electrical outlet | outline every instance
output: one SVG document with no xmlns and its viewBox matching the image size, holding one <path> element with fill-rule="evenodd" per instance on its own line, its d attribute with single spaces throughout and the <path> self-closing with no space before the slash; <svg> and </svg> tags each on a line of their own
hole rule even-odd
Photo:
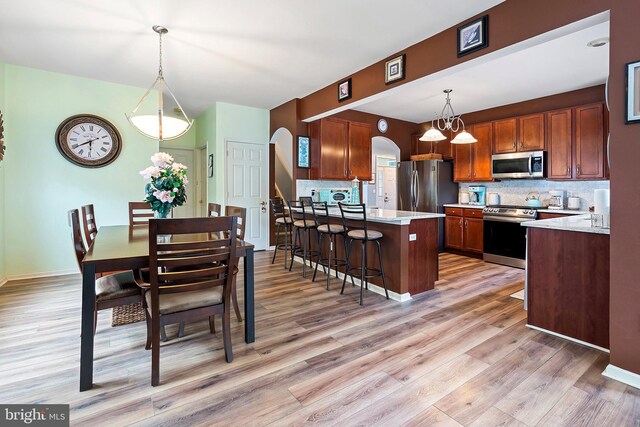
<svg viewBox="0 0 640 427">
<path fill-rule="evenodd" d="M 409 237 L 409 241 L 415 241 L 417 240 L 417 236 L 414 232 L 414 234 L 410 234 Z"/>
</svg>

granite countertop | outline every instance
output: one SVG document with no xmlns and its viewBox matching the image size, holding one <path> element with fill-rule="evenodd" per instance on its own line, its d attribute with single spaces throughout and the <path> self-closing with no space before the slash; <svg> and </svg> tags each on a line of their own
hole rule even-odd
<svg viewBox="0 0 640 427">
<path fill-rule="evenodd" d="M 367 208 L 367 221 L 400 225 L 408 225 L 412 220 L 425 219 L 433 219 L 446 217 L 444 214 L 395 210 L 383 209 L 377 209 Z M 329 216 L 341 218 L 341 214 L 339 208 L 330 206 L 328 210 Z M 305 211 L 312 213 L 310 208 Z M 345 216 L 349 219 L 349 214 Z"/>
<path fill-rule="evenodd" d="M 580 215 L 589 214 L 589 211 L 578 210 L 562 209 L 551 209 L 544 208 L 540 209 L 537 209 L 537 212 L 548 213 L 553 213 L 567 215 Z"/>
<path fill-rule="evenodd" d="M 521 226 L 566 231 L 580 232 L 610 235 L 610 228 L 605 228 L 591 227 L 591 214 L 582 214 L 580 215 L 576 215 L 542 220 L 528 221 L 521 223 Z"/>
<path fill-rule="evenodd" d="M 482 209 L 486 206 L 484 205 L 479 205 L 461 204 L 457 203 L 455 204 L 446 204 L 442 205 L 445 207 L 458 208 L 467 208 Z"/>
</svg>

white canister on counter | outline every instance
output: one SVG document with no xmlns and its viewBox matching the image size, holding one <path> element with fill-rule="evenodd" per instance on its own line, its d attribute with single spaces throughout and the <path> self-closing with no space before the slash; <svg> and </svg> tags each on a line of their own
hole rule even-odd
<svg viewBox="0 0 640 427">
<path fill-rule="evenodd" d="M 493 206 L 500 205 L 500 195 L 497 193 L 488 193 L 488 205 Z"/>
<path fill-rule="evenodd" d="M 580 208 L 580 197 L 574 196 L 569 196 L 567 200 L 567 208 L 571 210 L 579 210 Z"/>
<path fill-rule="evenodd" d="M 470 200 L 470 196 L 468 192 L 460 192 L 459 195 L 459 203 L 462 204 L 469 204 Z"/>
</svg>

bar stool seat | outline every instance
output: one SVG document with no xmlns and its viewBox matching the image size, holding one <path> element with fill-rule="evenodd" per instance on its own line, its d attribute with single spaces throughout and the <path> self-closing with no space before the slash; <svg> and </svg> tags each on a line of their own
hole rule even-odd
<svg viewBox="0 0 640 427">
<path fill-rule="evenodd" d="M 319 225 L 317 229 L 321 233 L 339 234 L 345 232 L 345 230 L 344 226 L 335 224 L 326 224 L 324 225 Z"/>
<path fill-rule="evenodd" d="M 347 235 L 351 238 L 358 240 L 371 240 L 375 240 L 379 239 L 383 237 L 383 233 L 373 230 L 359 230 L 350 230 Z"/>
<path fill-rule="evenodd" d="M 288 217 L 280 217 L 282 218 L 277 218 L 275 222 L 278 224 L 291 224 L 292 222 L 290 218 Z"/>
<path fill-rule="evenodd" d="M 315 221 L 311 220 L 297 220 L 292 224 L 296 227 L 301 228 L 315 228 L 316 224 L 315 225 Z"/>
</svg>

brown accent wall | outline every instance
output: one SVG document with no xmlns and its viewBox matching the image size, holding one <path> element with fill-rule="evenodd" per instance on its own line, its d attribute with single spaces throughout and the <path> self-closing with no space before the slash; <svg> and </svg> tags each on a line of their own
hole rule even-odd
<svg viewBox="0 0 640 427">
<path fill-rule="evenodd" d="M 611 10 L 609 99 L 610 103 L 611 163 L 611 272 L 610 363 L 620 368 L 640 374 L 640 268 L 638 267 L 640 258 L 640 226 L 638 222 L 640 207 L 640 168 L 638 164 L 640 157 L 640 123 L 625 125 L 625 63 L 640 60 L 640 45 L 637 40 L 640 32 L 637 20 L 640 15 L 640 2 L 636 0 L 617 0 Z"/>
<path fill-rule="evenodd" d="M 415 123 L 386 117 L 353 110 L 348 110 L 336 114 L 330 117 L 339 118 L 363 123 L 367 123 L 371 125 L 372 133 L 372 137 L 379 136 L 385 137 L 393 141 L 401 149 L 401 160 L 408 160 L 410 155 L 411 145 L 411 135 L 420 131 L 420 125 Z M 386 133 L 378 132 L 377 123 L 380 118 L 387 120 L 388 125 L 388 129 Z"/>
<path fill-rule="evenodd" d="M 300 112 L 303 119 L 312 117 L 351 102 L 362 99 L 394 87 L 454 66 L 472 59 L 528 39 L 543 33 L 607 10 L 612 3 L 621 4 L 627 1 L 597 0 L 508 0 L 476 16 L 469 18 L 466 22 L 485 14 L 489 14 L 489 47 L 459 58 L 456 51 L 457 25 L 388 57 L 351 75 L 353 96 L 350 100 L 338 104 L 337 97 L 336 82 L 301 99 Z M 384 62 L 402 53 L 406 53 L 406 77 L 403 81 L 387 86 L 384 82 Z"/>
</svg>

